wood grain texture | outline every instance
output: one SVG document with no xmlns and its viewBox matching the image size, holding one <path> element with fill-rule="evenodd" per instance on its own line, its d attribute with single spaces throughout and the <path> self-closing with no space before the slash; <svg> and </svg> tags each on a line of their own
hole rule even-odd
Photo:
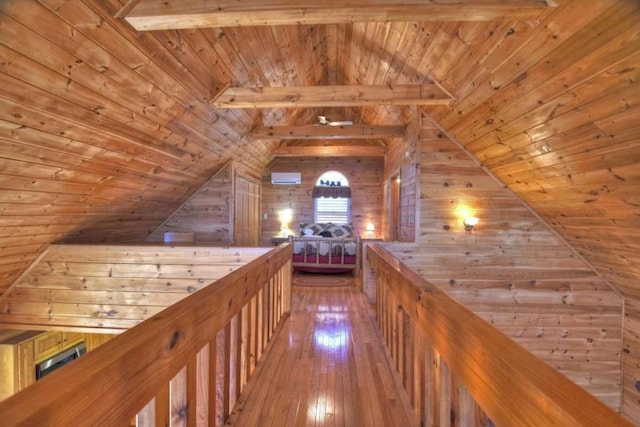
<svg viewBox="0 0 640 427">
<path fill-rule="evenodd" d="M 250 425 L 349 426 L 359 425 L 376 426 L 417 426 L 405 394 L 394 375 L 372 317 L 373 313 L 364 296 L 353 286 L 327 288 L 320 286 L 294 286 L 291 314 L 276 337 L 263 364 L 258 365 L 256 373 L 241 396 L 238 406 L 231 415 L 228 425 L 237 426 Z"/>
<path fill-rule="evenodd" d="M 40 259 L 3 297 L 0 303 L 0 322 L 5 328 L 34 329 L 53 329 L 90 331 L 95 330 L 119 332 L 131 328 L 197 291 L 203 289 L 245 264 L 267 252 L 268 248 L 247 248 L 245 253 L 241 248 L 178 246 L 172 247 L 91 245 L 51 245 Z"/>
<path fill-rule="evenodd" d="M 122 14 L 129 23 L 139 30 L 237 26 L 345 23 L 367 21 L 378 21 L 382 22 L 420 20 L 489 20 L 509 17 L 525 19 L 537 17 L 547 6 L 545 2 L 537 0 L 528 0 L 520 3 L 499 1 L 469 2 L 452 3 L 444 1 L 432 1 L 426 4 L 422 2 L 390 1 L 372 3 L 367 1 L 352 2 L 346 6 L 342 1 L 328 0 L 318 2 L 311 7 L 304 3 L 299 5 L 294 2 L 280 1 L 264 1 L 260 2 L 234 1 L 219 2 L 214 6 L 202 0 L 193 0 L 189 2 L 142 0 L 132 7 L 126 7 Z"/>
<path fill-rule="evenodd" d="M 330 140 L 353 139 L 379 139 L 404 137 L 406 129 L 402 126 L 379 126 L 345 125 L 336 126 L 330 125 L 300 125 L 298 126 L 278 126 L 262 127 L 258 128 L 252 132 L 251 137 L 253 139 L 301 140 L 310 139 Z"/>
<path fill-rule="evenodd" d="M 505 189 L 423 116 L 420 121 L 418 141 L 419 153 L 414 162 L 418 163 L 420 221 L 415 245 L 394 245 L 392 251 L 398 258 L 435 285 L 446 292 L 552 366 L 617 410 L 621 407 L 620 387 L 622 375 L 620 368 L 622 336 L 620 328 L 624 302 L 608 284 L 543 222 L 538 218 L 511 192 Z M 473 233 L 466 232 L 462 222 L 465 215 L 481 218 Z M 401 196 L 412 202 L 415 196 L 405 190 Z M 549 317 L 557 319 L 555 326 Z M 591 319 L 584 325 L 584 317 Z"/>
<path fill-rule="evenodd" d="M 262 212 L 268 216 L 262 220 L 262 230 L 261 241 L 263 245 L 271 245 L 271 238 L 280 233 L 281 224 L 278 218 L 281 211 L 289 208 L 292 212 L 292 220 L 289 225 L 294 232 L 298 232 L 299 223 L 314 223 L 314 202 L 312 196 L 312 190 L 321 174 L 328 170 L 336 170 L 347 177 L 352 192 L 351 203 L 352 222 L 355 231 L 362 236 L 366 235 L 365 227 L 368 223 L 372 223 L 379 230 L 382 206 L 382 189 L 380 185 L 383 167 L 382 159 L 378 158 L 322 157 L 304 157 L 290 158 L 277 158 L 263 177 Z M 302 183 L 298 185 L 272 185 L 270 181 L 270 175 L 272 171 L 281 172 L 295 172 L 300 171 L 302 175 Z"/>
<path fill-rule="evenodd" d="M 289 304 L 276 301 L 289 295 L 291 246 L 282 246 L 265 253 L 224 278 L 214 287 L 209 287 L 173 305 L 148 321 L 126 331 L 53 374 L 44 378 L 21 392 L 0 403 L 4 424 L 8 426 L 101 424 L 114 425 L 127 425 L 140 410 L 148 420 L 151 410 L 147 403 L 155 397 L 155 422 L 174 422 L 187 423 L 186 416 L 193 422 L 197 412 L 196 401 L 205 402 L 193 396 L 197 391 L 197 354 L 207 346 L 215 350 L 216 367 L 219 362 L 226 367 L 222 379 L 224 394 L 216 398 L 216 403 L 223 400 L 229 401 L 231 385 L 237 383 L 237 357 L 229 351 L 230 345 L 225 345 L 224 355 L 220 355 L 217 343 L 222 331 L 224 341 L 231 343 L 231 323 L 261 290 L 274 296 L 264 308 L 272 321 L 265 342 L 269 341 Z M 222 416 L 222 424 L 230 412 L 215 412 Z M 105 392 L 116 386 L 119 392 Z"/>
<path fill-rule="evenodd" d="M 434 83 L 419 85 L 333 86 L 285 87 L 229 87 L 210 102 L 218 108 L 244 108 L 329 107 L 393 105 L 447 105 L 451 103 L 452 98 Z"/>
<path fill-rule="evenodd" d="M 397 322 L 398 314 L 408 317 L 428 340 L 434 351 L 427 357 L 436 363 L 428 381 L 434 392 L 430 397 L 437 425 L 453 425 L 453 420 L 459 422 L 463 403 L 459 402 L 460 391 L 453 383 L 460 381 L 496 425 L 569 425 L 633 425 L 623 417 L 504 335 L 491 325 L 477 317 L 469 310 L 415 272 L 379 246 L 373 246 L 368 253 L 368 260 L 379 276 L 379 309 L 393 315 L 378 317 L 390 352 L 398 370 L 402 374 L 405 354 L 400 349 L 406 347 L 407 337 L 400 331 L 408 326 Z"/>
<path fill-rule="evenodd" d="M 632 304 L 640 300 L 638 170 L 638 89 L 640 4 L 635 0 L 592 0 L 586 8 L 583 0 L 556 0 L 551 8 L 541 2 L 489 1 L 457 4 L 446 10 L 438 2 L 426 4 L 431 16 L 397 21 L 365 0 L 357 4 L 362 14 L 382 20 L 352 20 L 336 13 L 337 23 L 327 23 L 329 13 L 321 5 L 336 6 L 336 1 L 314 3 L 317 24 L 299 17 L 294 24 L 275 25 L 283 21 L 260 21 L 251 26 L 212 27 L 136 32 L 124 19 L 114 17 L 126 2 L 118 0 L 8 0 L 0 3 L 0 292 L 4 292 L 49 244 L 64 242 L 142 242 L 232 158 L 239 172 L 258 180 L 269 169 L 275 150 L 282 146 L 305 146 L 300 140 L 252 140 L 249 135 L 255 128 L 313 123 L 319 114 L 365 126 L 409 126 L 417 120 L 402 106 L 217 109 L 208 102 L 227 87 L 388 86 L 433 84 L 455 100 L 451 105 L 425 106 L 419 109 L 438 124 L 421 132 L 455 138 L 508 186 L 513 189 Z M 404 176 L 401 239 L 415 240 L 422 227 L 437 245 L 445 213 L 423 207 L 408 196 L 422 194 L 419 186 L 428 181 L 435 197 L 446 197 L 448 190 L 434 186 L 446 184 L 473 199 L 487 179 L 481 175 L 461 176 L 467 169 L 448 169 L 452 176 L 433 175 L 412 180 L 418 151 L 414 142 L 378 139 L 358 140 L 358 144 L 386 148 L 384 177 L 372 182 L 384 189 L 363 211 L 381 217 L 381 232 L 389 228 L 383 213 L 389 190 L 388 178 L 399 172 Z M 495 218 L 479 226 L 501 235 L 491 244 L 501 244 L 505 235 L 545 246 L 554 243 L 510 201 L 489 190 L 483 194 Z M 639 394 L 628 387 L 625 408 L 640 414 Z M 632 383 L 640 374 L 634 363 L 625 365 L 625 378 Z M 266 243 L 273 225 L 264 219 L 262 240 Z M 264 206 L 287 205 L 288 200 L 270 201 Z M 293 14 L 279 13 L 279 18 L 291 20 Z M 316 140 L 313 145 L 331 145 L 330 141 Z M 472 178 L 475 190 L 464 187 Z"/>
<path fill-rule="evenodd" d="M 184 232 L 193 233 L 194 237 L 193 243 L 203 243 L 215 245 L 227 245 L 233 241 L 232 230 L 233 223 L 232 206 L 233 201 L 232 194 L 234 171 L 233 166 L 230 162 L 219 171 L 178 208 L 157 228 L 145 240 L 149 242 L 165 242 L 165 232 Z"/>
</svg>

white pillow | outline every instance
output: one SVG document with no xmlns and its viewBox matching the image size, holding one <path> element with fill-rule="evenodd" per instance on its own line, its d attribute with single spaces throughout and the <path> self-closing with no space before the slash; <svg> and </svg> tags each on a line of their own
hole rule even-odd
<svg viewBox="0 0 640 427">
<path fill-rule="evenodd" d="M 305 228 L 303 231 L 304 236 L 313 236 L 314 233 L 312 229 L 308 228 Z"/>
</svg>

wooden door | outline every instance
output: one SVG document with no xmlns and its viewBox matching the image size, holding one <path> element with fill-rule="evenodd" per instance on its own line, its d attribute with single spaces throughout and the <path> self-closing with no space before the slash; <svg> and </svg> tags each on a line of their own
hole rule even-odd
<svg viewBox="0 0 640 427">
<path fill-rule="evenodd" d="M 400 183 L 399 174 L 391 178 L 390 187 L 390 201 L 389 224 L 389 241 L 397 241 L 399 234 L 400 210 Z"/>
<path fill-rule="evenodd" d="M 237 246 L 257 246 L 259 241 L 260 215 L 260 183 L 236 175 L 234 202 L 234 241 Z"/>
</svg>

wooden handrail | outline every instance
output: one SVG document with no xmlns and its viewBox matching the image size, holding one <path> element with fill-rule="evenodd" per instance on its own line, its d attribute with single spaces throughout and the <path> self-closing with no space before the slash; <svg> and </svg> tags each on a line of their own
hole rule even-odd
<svg viewBox="0 0 640 427">
<path fill-rule="evenodd" d="M 259 354 L 282 317 L 290 308 L 291 245 L 283 245 L 268 252 L 190 296 L 125 332 L 66 366 L 0 403 L 3 426 L 35 426 L 126 425 L 148 402 L 168 388 L 169 382 L 186 367 L 186 378 L 192 382 L 185 387 L 188 400 L 195 387 L 193 380 L 202 372 L 194 373 L 200 351 L 215 348 L 218 331 L 229 330 L 229 322 L 237 316 L 250 318 L 252 309 L 264 320 L 264 326 L 260 326 L 260 344 L 256 338 L 250 346 Z M 184 402 L 178 410 L 179 415 L 189 419 L 189 425 L 195 425 L 195 398 Z M 215 385 L 210 385 L 209 405 L 215 406 Z M 240 360 L 239 351 L 225 356 Z M 242 383 L 239 378 L 234 384 L 238 395 L 237 385 Z M 265 296 L 260 301 L 256 301 L 257 296 Z M 205 370 L 212 378 L 211 371 Z"/>
<path fill-rule="evenodd" d="M 367 251 L 367 260 L 377 274 L 378 300 L 377 314 L 381 329 L 399 371 L 409 370 L 416 366 L 429 366 L 424 360 L 413 360 L 417 351 L 409 351 L 406 345 L 397 345 L 408 326 L 396 316 L 399 311 L 424 337 L 424 341 L 430 343 L 447 365 L 452 375 L 460 381 L 478 405 L 497 426 L 633 426 L 630 422 L 557 371 L 519 345 L 451 297 L 427 281 L 379 245 L 371 245 Z M 424 404 L 426 397 L 415 394 L 428 393 L 424 385 L 417 387 L 404 383 L 416 402 Z M 442 419 L 449 419 L 450 414 L 446 413 Z"/>
</svg>

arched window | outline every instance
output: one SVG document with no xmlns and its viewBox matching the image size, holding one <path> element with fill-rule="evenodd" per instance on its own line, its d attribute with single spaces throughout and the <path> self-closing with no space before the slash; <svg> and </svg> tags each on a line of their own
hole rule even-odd
<svg viewBox="0 0 640 427">
<path fill-rule="evenodd" d="M 314 205 L 314 218 L 315 222 L 324 223 L 329 222 L 339 224 L 343 224 L 350 223 L 350 203 L 351 195 L 348 180 L 344 175 L 336 171 L 327 171 L 320 176 L 317 181 L 313 191 Z"/>
</svg>

